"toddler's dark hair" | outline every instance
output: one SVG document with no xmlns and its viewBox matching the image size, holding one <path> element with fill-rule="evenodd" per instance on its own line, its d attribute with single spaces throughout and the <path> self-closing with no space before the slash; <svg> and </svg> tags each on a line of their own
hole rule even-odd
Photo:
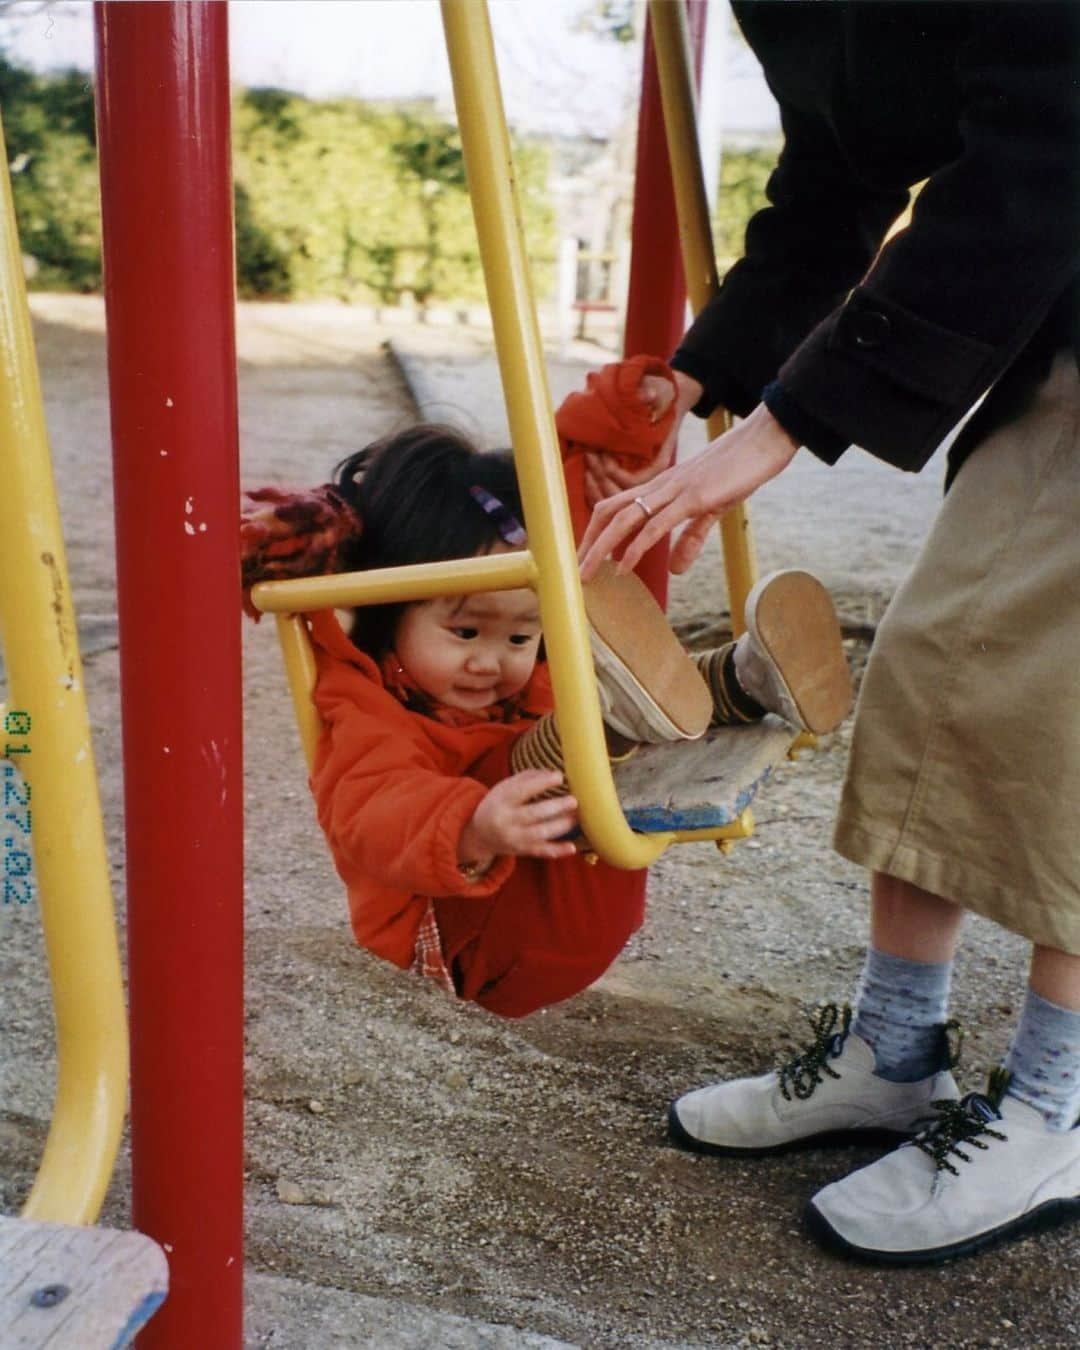
<svg viewBox="0 0 1080 1350">
<path fill-rule="evenodd" d="M 495 522 L 469 490 L 477 485 L 501 501 L 520 522 L 524 517 L 512 456 L 506 451 L 481 453 L 457 429 L 435 424 L 421 424 L 382 439 L 340 462 L 334 470 L 334 485 L 359 514 L 363 533 L 342 559 L 346 571 L 460 559 L 488 552 L 501 539 Z M 391 649 L 395 630 L 405 604 L 359 607 L 351 639 L 376 659 Z"/>
</svg>

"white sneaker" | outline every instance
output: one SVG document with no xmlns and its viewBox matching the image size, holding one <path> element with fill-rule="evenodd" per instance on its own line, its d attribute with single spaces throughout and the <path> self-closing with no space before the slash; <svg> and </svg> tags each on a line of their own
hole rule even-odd
<svg viewBox="0 0 1080 1350">
<path fill-rule="evenodd" d="M 822 1243 L 861 1259 L 893 1264 L 938 1263 L 974 1252 L 1030 1230 L 1080 1217 L 1080 1129 L 1053 1131 L 1034 1108 L 1008 1095 L 996 1107 L 989 1097 L 971 1092 L 959 1102 L 941 1103 L 937 1122 L 923 1134 L 874 1163 L 821 1190 L 809 1204 L 806 1216 L 812 1235 Z"/>
<path fill-rule="evenodd" d="M 894 1143 L 911 1137 L 933 1120 L 933 1100 L 959 1098 L 959 1090 L 946 1064 L 948 1058 L 947 1037 L 942 1029 L 942 1069 L 929 1077 L 912 1083 L 895 1083 L 875 1075 L 874 1050 L 850 1029 L 851 1009 L 825 1005 L 810 1020 L 817 1036 L 814 1044 L 775 1072 L 703 1088 L 679 1098 L 669 1109 L 669 1136 L 679 1147 L 710 1154 L 756 1156 L 795 1148 L 837 1143 L 882 1142 Z"/>
<path fill-rule="evenodd" d="M 829 595 L 819 580 L 805 571 L 789 570 L 771 573 L 756 584 L 748 595 L 745 608 L 746 631 L 738 640 L 733 659 L 740 684 L 761 706 L 806 731 L 821 735 L 834 729 L 849 714 L 853 700 L 851 678 L 844 652 L 840 627 Z"/>
</svg>

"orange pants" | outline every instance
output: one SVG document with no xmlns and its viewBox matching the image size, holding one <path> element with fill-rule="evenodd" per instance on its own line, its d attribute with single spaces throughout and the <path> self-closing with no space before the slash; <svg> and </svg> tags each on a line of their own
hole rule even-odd
<svg viewBox="0 0 1080 1350">
<path fill-rule="evenodd" d="M 644 919 L 644 891 L 642 873 L 619 870 L 601 862 L 589 866 L 581 857 L 547 860 L 520 857 L 508 881 L 497 894 L 482 900 L 443 898 L 433 901 L 444 954 L 459 996 L 505 1017 L 519 1017 L 576 994 L 595 981 L 611 964 Z M 491 785 L 509 775 L 509 744 L 492 750 L 472 771 L 473 776 Z"/>
</svg>

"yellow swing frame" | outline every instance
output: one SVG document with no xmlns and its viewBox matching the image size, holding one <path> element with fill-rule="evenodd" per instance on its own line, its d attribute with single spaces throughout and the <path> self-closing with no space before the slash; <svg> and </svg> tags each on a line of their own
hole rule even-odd
<svg viewBox="0 0 1080 1350">
<path fill-rule="evenodd" d="M 606 750 L 567 499 L 522 230 L 510 147 L 496 67 L 486 0 L 440 0 L 466 168 L 530 547 L 520 552 L 356 573 L 263 583 L 253 587 L 252 601 L 260 611 L 275 614 L 305 758 L 311 768 L 322 725 L 312 699 L 317 670 L 304 614 L 320 610 L 527 587 L 537 593 L 568 778 L 578 804 L 583 834 L 596 855 L 618 868 L 639 869 L 648 866 L 673 843 L 716 839 L 722 847 L 753 832 L 750 811 L 745 809 L 730 823 L 705 829 L 637 833 L 629 827 L 618 800 Z M 692 305 L 698 310 L 716 288 L 716 272 L 696 138 L 693 93 L 682 4 L 653 2 L 658 57 L 669 69 L 663 96 Z M 725 517 L 723 539 L 733 621 L 737 631 L 755 571 L 745 511 Z"/>
<path fill-rule="evenodd" d="M 26 835 L 32 819 L 33 856 L 52 991 L 57 1050 L 57 1082 L 53 1113 L 38 1173 L 22 1213 L 22 1219 L 65 1224 L 93 1224 L 104 1200 L 121 1139 L 127 1094 L 128 1050 L 127 1025 L 111 887 L 85 691 L 11 189 L 5 153 L 0 184 L 0 443 L 4 448 L 4 485 L 0 495 L 0 615 L 8 673 L 9 703 L 0 703 L 0 756 L 6 809 L 17 766 L 26 787 Z"/>
</svg>

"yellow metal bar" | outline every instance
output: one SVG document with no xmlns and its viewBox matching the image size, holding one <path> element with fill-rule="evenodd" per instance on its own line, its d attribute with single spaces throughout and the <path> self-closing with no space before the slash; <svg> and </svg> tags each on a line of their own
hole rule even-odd
<svg viewBox="0 0 1080 1350">
<path fill-rule="evenodd" d="M 0 617 L 10 689 L 0 736 L 5 771 L 15 762 L 32 792 L 32 844 L 52 988 L 58 1058 L 55 1106 L 40 1169 L 23 1213 L 42 1222 L 90 1223 L 96 1219 L 112 1172 L 122 1128 L 127 1086 L 127 1037 L 120 968 L 107 861 L 80 657 L 48 448 L 39 381 L 8 173 L 0 174 L 0 443 L 4 452 L 4 477 L 0 500 Z"/>
<path fill-rule="evenodd" d="M 749 509 L 746 503 L 740 503 L 722 516 L 719 525 L 733 636 L 737 638 L 746 629 L 745 616 L 746 600 L 759 575 Z M 717 410 L 706 420 L 710 442 L 732 427 L 732 417 L 726 410 Z"/>
<path fill-rule="evenodd" d="M 315 753 L 322 727 L 313 699 L 317 676 L 317 668 L 309 633 L 305 621 L 299 613 L 276 613 L 276 620 L 290 691 L 296 711 L 303 753 L 309 773 L 313 766 Z M 696 830 L 679 830 L 666 837 L 676 843 L 714 841 L 726 852 L 732 841 L 749 837 L 753 832 L 752 811 L 747 807 L 728 825 Z M 256 606 L 268 612 L 272 610 L 278 588 L 292 586 L 291 582 L 261 583 L 263 603 Z M 367 579 L 365 574 L 353 573 L 351 577 Z M 415 570 L 402 568 L 396 571 Z"/>
<path fill-rule="evenodd" d="M 590 653 L 573 536 L 535 310 L 487 8 L 483 0 L 442 0 L 441 6 L 467 174 L 531 550 L 538 569 L 536 585 L 569 782 L 579 802 L 583 830 L 598 855 L 616 866 L 639 869 L 654 860 L 672 840 L 671 834 L 642 836 L 630 830 L 619 806 L 608 762 Z"/>
<path fill-rule="evenodd" d="M 277 630 L 285 664 L 287 677 L 296 712 L 302 750 L 309 773 L 313 767 L 315 752 L 321 731 L 321 722 L 313 700 L 317 672 L 315 660 L 305 622 L 299 615 L 278 614 L 276 618 Z"/>
<path fill-rule="evenodd" d="M 459 595 L 473 592 L 535 586 L 536 568 L 530 553 L 523 551 L 429 564 L 415 565 L 258 584 L 252 590 L 253 603 L 261 612 L 274 613 L 307 768 L 311 770 L 322 725 L 312 700 L 316 679 L 316 665 L 303 613 L 359 605 L 415 601 L 445 594 Z"/>
<path fill-rule="evenodd" d="M 303 613 L 331 608 L 421 600 L 434 596 L 530 586 L 538 593 L 570 784 L 580 803 L 583 829 L 593 851 L 615 865 L 632 869 L 646 866 L 672 842 L 743 838 L 752 831 L 749 811 L 728 826 L 705 830 L 639 835 L 628 829 L 618 801 L 607 762 L 563 477 L 534 308 L 484 0 L 443 0 L 443 12 L 469 180 L 492 312 L 496 343 L 532 551 L 256 585 L 251 596 L 258 610 L 278 615 L 278 629 L 306 761 L 311 768 L 321 726 L 311 700 L 317 672 Z"/>
<path fill-rule="evenodd" d="M 680 843 L 715 841 L 722 851 L 727 852 L 733 841 L 750 837 L 754 831 L 752 812 L 750 808 L 745 808 L 734 821 L 724 826 L 693 830 L 678 830 L 675 835 L 675 842 Z"/>
<path fill-rule="evenodd" d="M 461 595 L 492 590 L 535 587 L 537 579 L 536 565 L 530 552 L 518 551 L 448 561 L 257 584 L 252 591 L 253 604 L 262 612 L 287 613 L 311 612 L 336 607 L 416 601 L 440 595 Z"/>
<path fill-rule="evenodd" d="M 649 14 L 657 60 L 666 133 L 674 187 L 682 255 L 691 307 L 696 316 L 716 294 L 719 287 L 706 192 L 699 153 L 696 120 L 696 95 L 685 9 L 682 0 L 649 0 Z M 744 629 L 745 600 L 758 575 L 748 511 L 744 503 L 724 514 L 720 526 L 733 631 L 737 637 Z M 730 415 L 720 410 L 708 420 L 709 439 L 714 439 L 730 427 Z"/>
</svg>

